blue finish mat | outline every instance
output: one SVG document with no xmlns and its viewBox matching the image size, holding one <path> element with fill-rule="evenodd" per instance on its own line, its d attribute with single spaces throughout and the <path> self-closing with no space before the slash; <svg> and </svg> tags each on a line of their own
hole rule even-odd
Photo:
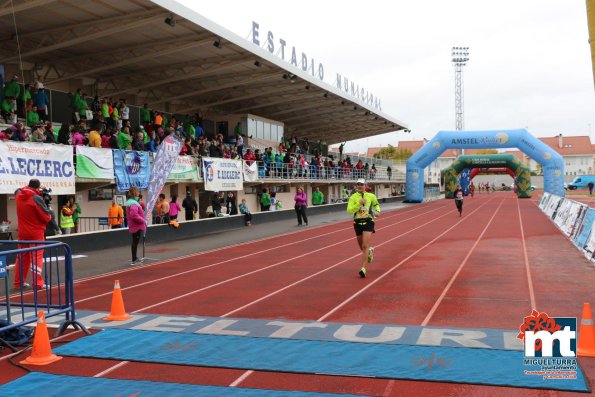
<svg viewBox="0 0 595 397">
<path fill-rule="evenodd" d="M 360 395 L 335 394 L 295 391 L 281 391 L 261 389 L 252 389 L 229 387 L 207 386 L 157 382 L 84 377 L 57 375 L 36 372 L 32 372 L 14 381 L 8 383 L 0 387 L 0 395 L 8 397 L 36 396 L 41 394 L 45 397 L 84 396 L 152 396 L 228 397 L 341 397 L 363 397 Z"/>
<path fill-rule="evenodd" d="M 202 366 L 316 374 L 339 375 L 480 384 L 589 392 L 589 388 L 581 369 L 577 366 L 576 379 L 548 379 L 535 375 L 526 375 L 524 371 L 537 371 L 540 367 L 524 365 L 524 352 L 488 349 L 459 348 L 318 341 L 175 333 L 164 332 L 112 329 L 79 339 L 54 350 L 56 354 L 75 356 Z"/>
</svg>

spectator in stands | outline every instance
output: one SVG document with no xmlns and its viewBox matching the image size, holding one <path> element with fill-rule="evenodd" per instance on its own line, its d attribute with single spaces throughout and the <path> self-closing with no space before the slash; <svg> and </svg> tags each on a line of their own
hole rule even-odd
<svg viewBox="0 0 595 397">
<path fill-rule="evenodd" d="M 137 255 L 137 249 L 141 236 L 146 231 L 146 224 L 144 216 L 144 211 L 138 202 L 139 192 L 138 187 L 132 186 L 128 193 L 128 199 L 126 203 L 126 208 L 128 229 L 131 234 L 132 238 L 131 250 L 132 258 L 131 265 L 137 265 L 142 263 L 142 259 L 139 259 Z"/>
<path fill-rule="evenodd" d="M 308 227 L 308 221 L 306 213 L 307 201 L 307 197 L 304 191 L 303 186 L 298 186 L 297 189 L 296 194 L 294 198 L 295 204 L 294 208 L 296 213 L 298 222 L 298 226 L 302 226 L 302 222 Z"/>
<path fill-rule="evenodd" d="M 53 144 L 57 141 L 55 141 L 57 135 L 54 130 L 53 125 L 51 122 L 47 122 L 44 127 L 44 134 L 45 138 L 44 142 L 46 143 Z"/>
<path fill-rule="evenodd" d="M 186 221 L 193 220 L 195 215 L 198 210 L 197 202 L 196 201 L 191 195 L 190 191 L 188 191 L 187 190 L 185 199 L 183 200 L 182 207 L 184 208 L 185 212 L 185 219 Z"/>
<path fill-rule="evenodd" d="M 135 135 L 132 141 L 132 145 L 131 146 L 132 150 L 139 151 L 143 151 L 145 150 L 144 139 L 144 135 L 142 131 L 138 131 Z"/>
<path fill-rule="evenodd" d="M 320 205 L 324 204 L 324 194 L 321 192 L 319 187 L 315 187 L 315 189 L 312 193 L 312 205 Z"/>
<path fill-rule="evenodd" d="M 339 161 L 342 161 L 343 159 L 343 153 L 344 147 L 346 142 L 344 142 L 339 145 L 339 155 L 340 153 Z"/>
<path fill-rule="evenodd" d="M 243 158 L 246 162 L 247 165 L 251 165 L 256 159 L 254 153 L 252 153 L 251 149 L 247 149 L 245 154 L 244 154 Z M 239 149 L 238 152 L 239 154 Z"/>
<path fill-rule="evenodd" d="M 386 172 L 387 170 L 387 175 L 389 180 L 391 179 L 392 175 L 392 168 L 389 166 L 388 165 Z"/>
<path fill-rule="evenodd" d="M 132 148 L 131 147 L 131 143 L 132 139 L 127 128 L 123 128 L 117 135 L 117 147 L 120 149 L 124 149 L 124 150 Z"/>
<path fill-rule="evenodd" d="M 117 107 L 112 105 L 112 109 L 111 114 L 112 124 L 118 129 L 122 129 L 122 123 L 120 117 L 119 111 Z"/>
<path fill-rule="evenodd" d="M 4 97 L 9 99 L 13 99 L 16 101 L 17 98 L 19 98 L 20 92 L 20 86 L 18 82 L 18 75 L 14 74 L 11 81 L 5 83 L 4 88 Z M 14 110 L 15 110 L 16 113 L 16 102 L 14 102 L 15 106 Z"/>
<path fill-rule="evenodd" d="M 127 106 L 126 99 L 121 99 L 121 109 L 120 107 L 121 122 L 123 126 L 127 126 L 129 122 L 130 114 L 130 108 Z"/>
<path fill-rule="evenodd" d="M 45 132 L 45 125 L 42 123 L 37 123 L 32 129 L 32 133 L 30 139 L 31 143 L 32 142 L 44 143 L 46 139 Z"/>
<path fill-rule="evenodd" d="M 76 128 L 73 133 L 72 136 L 71 142 L 72 146 L 84 146 L 84 137 L 81 132 L 80 129 L 81 128 Z"/>
<path fill-rule="evenodd" d="M 29 84 L 25 84 L 22 94 L 20 95 L 21 115 L 26 118 L 27 113 L 28 111 L 32 106 L 32 99 L 31 88 Z"/>
<path fill-rule="evenodd" d="M 271 203 L 271 197 L 268 192 L 268 188 L 263 188 L 262 191 L 260 198 L 261 212 L 268 211 L 269 211 Z"/>
<path fill-rule="evenodd" d="M 36 106 L 33 106 L 31 110 L 27 112 L 27 126 L 32 127 L 36 126 L 40 121 L 40 119 Z"/>
<path fill-rule="evenodd" d="M 51 219 L 51 214 L 41 195 L 41 185 L 39 180 L 35 179 L 30 179 L 28 186 L 16 191 L 15 196 L 16 208 L 19 226 L 18 229 L 18 240 L 22 240 L 39 241 L 44 240 L 44 234 L 46 225 Z M 14 274 L 14 288 L 18 289 L 31 286 L 25 282 L 30 268 L 35 275 L 33 282 L 34 286 L 38 289 L 44 288 L 45 284 L 42 275 L 44 261 L 43 256 L 45 250 L 41 249 L 36 251 L 23 253 L 19 260 L 16 260 Z M 19 244 L 18 248 L 27 248 L 36 246 L 34 244 Z"/>
<path fill-rule="evenodd" d="M 4 119 L 5 123 L 9 124 L 13 124 L 17 122 L 17 116 L 14 103 L 15 101 L 14 99 L 4 98 L 1 103 L 0 108 L 1 106 L 1 114 Z"/>
<path fill-rule="evenodd" d="M 147 126 L 151 124 L 151 113 L 147 103 L 146 102 L 140 110 L 140 120 L 142 125 Z"/>
<path fill-rule="evenodd" d="M 67 122 L 66 122 L 62 124 L 60 129 L 58 133 L 58 138 L 57 143 L 59 143 L 65 145 L 69 145 L 70 143 L 72 126 Z"/>
<path fill-rule="evenodd" d="M 375 164 L 372 164 L 372 165 L 368 172 L 369 176 L 369 179 L 375 179 L 376 174 L 377 172 L 377 168 L 376 170 Z"/>
<path fill-rule="evenodd" d="M 107 100 L 108 99 L 104 97 L 101 102 L 101 114 L 104 120 L 107 124 L 107 125 L 111 127 L 116 127 L 113 123 L 113 121 L 110 116 L 110 106 Z"/>
<path fill-rule="evenodd" d="M 204 130 L 199 122 L 197 122 L 195 126 L 195 139 L 197 140 L 203 137 L 204 135 Z"/>
<path fill-rule="evenodd" d="M 39 120 L 44 122 L 47 120 L 48 112 L 47 110 L 49 105 L 49 99 L 46 94 L 44 88 L 40 88 L 33 96 L 33 104 L 36 109 L 39 116 Z"/>
<path fill-rule="evenodd" d="M 243 156 L 243 152 L 244 142 L 243 137 L 240 132 L 240 134 L 236 133 L 236 141 L 235 146 L 237 149 L 237 153 L 238 153 L 240 158 L 244 157 Z"/>
<path fill-rule="evenodd" d="M 252 216 L 247 206 L 246 201 L 245 199 L 242 199 L 239 208 L 241 214 L 244 214 L 244 219 L 246 227 L 247 226 L 251 226 Z"/>
<path fill-rule="evenodd" d="M 100 134 L 100 133 L 102 129 L 102 125 L 99 123 L 94 123 L 93 127 L 91 129 L 88 134 L 88 143 L 89 147 L 93 147 L 98 148 L 102 147 L 102 138 Z"/>
<path fill-rule="evenodd" d="M 79 100 L 77 104 L 78 106 L 78 114 L 80 115 L 78 120 L 77 121 L 84 119 L 85 120 L 91 120 L 92 118 L 92 112 L 89 111 L 89 108 L 87 100 L 87 94 L 83 93 Z"/>
<path fill-rule="evenodd" d="M 229 215 L 237 215 L 238 211 L 236 199 L 233 193 L 231 191 L 227 193 L 226 201 L 225 201 L 227 213 Z"/>
<path fill-rule="evenodd" d="M 112 203 L 108 211 L 108 223 L 111 227 L 111 229 L 116 229 L 122 227 L 123 219 L 124 219 L 123 210 L 121 206 L 117 204 L 115 198 L 112 198 Z"/>
<path fill-rule="evenodd" d="M 177 202 L 177 195 L 172 195 L 171 200 L 169 204 L 169 217 L 170 221 L 173 220 L 177 220 L 178 215 L 179 213 L 182 209 Z"/>
</svg>

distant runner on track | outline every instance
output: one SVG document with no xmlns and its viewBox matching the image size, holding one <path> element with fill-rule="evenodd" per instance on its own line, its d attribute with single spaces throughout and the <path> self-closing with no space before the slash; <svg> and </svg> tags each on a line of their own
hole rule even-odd
<svg viewBox="0 0 595 397">
<path fill-rule="evenodd" d="M 457 189 L 455 190 L 454 195 L 456 207 L 459 213 L 459 216 L 462 216 L 463 204 L 463 198 L 464 194 L 462 189 L 460 185 L 457 185 Z"/>
<path fill-rule="evenodd" d="M 374 248 L 370 246 L 371 235 L 375 232 L 374 228 L 375 224 L 374 219 L 380 215 L 380 207 L 376 196 L 372 193 L 366 192 L 366 181 L 363 179 L 357 179 L 357 191 L 353 193 L 349 199 L 347 208 L 347 212 L 354 215 L 354 227 L 358 244 L 362 252 L 362 266 L 359 272 L 361 278 L 366 278 L 366 264 L 373 262 Z"/>
</svg>

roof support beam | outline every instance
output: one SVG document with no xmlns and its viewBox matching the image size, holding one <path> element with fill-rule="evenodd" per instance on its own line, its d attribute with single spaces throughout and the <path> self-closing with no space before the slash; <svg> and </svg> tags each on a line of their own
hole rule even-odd
<svg viewBox="0 0 595 397">
<path fill-rule="evenodd" d="M 138 63 L 142 61 L 157 58 L 165 55 L 185 51 L 212 43 L 212 39 L 210 38 L 180 46 L 173 46 L 157 52 L 134 58 L 129 59 L 111 64 L 80 72 L 78 73 L 70 74 L 64 78 L 56 79 L 48 83 L 49 84 L 77 77 L 85 76 L 89 76 L 99 72 Z"/>
<path fill-rule="evenodd" d="M 0 17 L 11 14 L 14 12 L 15 14 L 24 11 L 51 3 L 56 0 L 31 0 L 33 1 L 23 2 L 15 6 L 10 7 L 6 6 L 6 8 L 0 9 Z"/>
<path fill-rule="evenodd" d="M 202 95 L 206 93 L 220 91 L 229 88 L 266 80 L 277 75 L 277 73 L 271 73 L 257 77 L 256 78 L 253 72 L 252 73 L 241 75 L 242 79 L 225 84 L 218 84 L 213 87 L 204 90 L 194 91 L 184 94 L 166 98 L 163 98 L 158 101 L 153 102 L 148 104 L 152 106 L 159 103 L 170 102 L 174 100 L 192 97 Z"/>
<path fill-rule="evenodd" d="M 137 28 L 156 22 L 164 17 L 167 13 L 163 12 L 152 17 L 144 18 L 127 23 L 119 24 L 110 28 L 99 30 L 89 34 L 77 37 L 51 45 L 44 46 L 21 54 L 21 58 L 28 58 L 33 56 L 42 54 L 89 41 L 113 35 L 119 33 Z M 4 59 L 4 62 L 10 62 L 19 59 L 19 56 L 15 56 Z"/>
</svg>

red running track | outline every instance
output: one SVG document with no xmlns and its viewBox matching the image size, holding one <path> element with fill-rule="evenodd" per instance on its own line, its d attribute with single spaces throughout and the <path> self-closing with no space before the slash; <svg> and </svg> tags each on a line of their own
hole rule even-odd
<svg viewBox="0 0 595 397">
<path fill-rule="evenodd" d="M 553 316 L 580 317 L 583 302 L 595 302 L 595 269 L 540 210 L 534 200 L 518 200 L 512 193 L 503 192 L 466 198 L 463 218 L 459 217 L 452 201 L 441 200 L 384 213 L 377 223 L 377 233 L 372 237 L 376 260 L 369 267 L 367 279 L 358 278 L 359 254 L 350 221 L 310 228 L 297 232 L 162 262 L 76 282 L 77 310 L 109 310 L 114 279 L 119 278 L 128 312 L 266 319 L 313 320 L 333 322 L 440 326 L 515 330 L 534 307 Z M 86 359 L 67 357 L 51 366 L 34 369 L 61 374 L 257 388 L 391 396 L 461 395 L 556 396 L 573 394 L 553 391 L 457 384 L 263 372 Z M 1 360 L 0 382 L 20 377 L 24 372 Z M 595 384 L 595 358 L 579 358 L 591 384 Z M 80 333 L 72 333 L 62 339 L 78 337 Z"/>
</svg>

